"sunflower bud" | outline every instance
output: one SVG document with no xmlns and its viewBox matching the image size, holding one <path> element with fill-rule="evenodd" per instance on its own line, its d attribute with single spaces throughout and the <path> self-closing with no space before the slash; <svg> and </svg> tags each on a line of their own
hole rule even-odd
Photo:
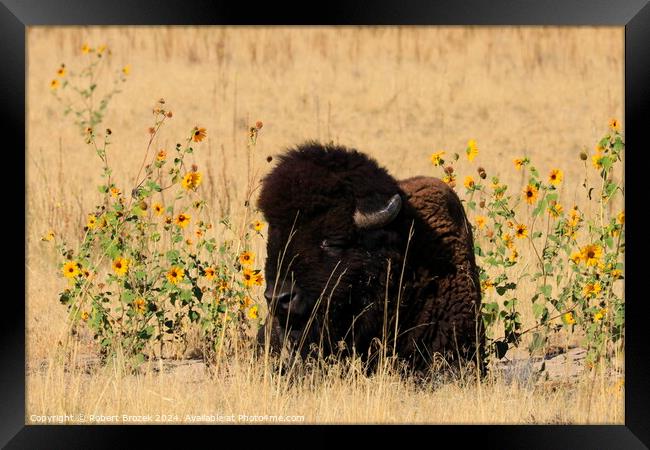
<svg viewBox="0 0 650 450">
<path fill-rule="evenodd" d="M 453 166 L 447 166 L 444 168 L 444 172 L 451 175 L 454 171 L 454 170 Z"/>
<path fill-rule="evenodd" d="M 460 157 L 458 153 L 454 153 L 453 156 L 454 160 L 456 160 L 456 162 L 459 158 Z"/>
<path fill-rule="evenodd" d="M 479 167 L 478 169 L 478 173 L 481 179 L 485 179 L 487 176 L 485 169 L 483 167 Z"/>
<path fill-rule="evenodd" d="M 198 166 L 196 164 L 192 164 L 191 169 L 192 172 L 197 172 L 198 170 Z"/>
<path fill-rule="evenodd" d="M 580 158 L 582 161 L 586 161 L 588 158 L 588 157 L 587 153 L 583 151 L 584 152 L 580 152 Z"/>
<path fill-rule="evenodd" d="M 482 208 L 486 207 L 485 206 L 485 200 L 481 200 L 479 203 L 479 206 Z"/>
<path fill-rule="evenodd" d="M 262 128 L 263 126 L 263 125 L 262 121 L 257 121 L 256 123 L 256 127 L 258 130 Z"/>
<path fill-rule="evenodd" d="M 143 200 L 138 204 L 138 205 L 141 210 L 146 211 L 148 207 L 147 203 Z"/>
</svg>

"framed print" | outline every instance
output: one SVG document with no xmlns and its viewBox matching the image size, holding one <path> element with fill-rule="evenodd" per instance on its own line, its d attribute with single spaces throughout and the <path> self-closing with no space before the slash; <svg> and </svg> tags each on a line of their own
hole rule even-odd
<svg viewBox="0 0 650 450">
<path fill-rule="evenodd" d="M 320 5 L 311 17 L 265 5 L 251 9 L 227 4 L 127 4 L 5 1 L 0 9 L 5 76 L 5 122 L 24 150 L 25 303 L 7 301 L 3 362 L 3 443 L 14 449 L 56 444 L 90 447 L 152 431 L 151 425 L 193 425 L 155 428 L 160 437 L 172 432 L 237 433 L 238 426 L 262 427 L 270 436 L 284 432 L 329 434 L 331 428 L 381 436 L 385 431 L 429 433 L 493 444 L 505 438 L 521 448 L 584 447 L 643 448 L 649 443 L 645 399 L 648 353 L 642 333 L 646 307 L 637 291 L 642 220 L 642 184 L 642 122 L 647 104 L 649 6 L 641 0 L 618 4 L 470 2 L 459 5 Z"/>
</svg>

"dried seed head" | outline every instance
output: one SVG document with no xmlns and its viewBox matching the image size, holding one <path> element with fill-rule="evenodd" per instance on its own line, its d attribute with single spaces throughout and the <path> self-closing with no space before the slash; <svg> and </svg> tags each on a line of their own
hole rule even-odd
<svg viewBox="0 0 650 450">
<path fill-rule="evenodd" d="M 588 157 L 587 153 L 583 151 L 583 152 L 580 153 L 580 158 L 582 161 L 586 161 L 588 158 Z"/>
<path fill-rule="evenodd" d="M 447 166 L 444 168 L 444 172 L 448 174 L 452 174 L 454 171 L 454 170 L 453 166 L 449 165 L 451 166 Z"/>
<path fill-rule="evenodd" d="M 487 176 L 487 174 L 484 168 L 483 167 L 479 167 L 478 169 L 478 173 L 481 179 L 485 179 Z"/>
<path fill-rule="evenodd" d="M 272 156 L 267 156 L 266 161 L 268 162 L 266 163 L 270 163 L 273 159 Z"/>
<path fill-rule="evenodd" d="M 263 125 L 262 121 L 257 121 L 256 123 L 256 127 L 258 130 L 262 128 L 263 126 Z"/>
<path fill-rule="evenodd" d="M 485 200 L 481 200 L 479 203 L 479 206 L 482 208 L 486 207 L 485 206 Z"/>
<path fill-rule="evenodd" d="M 198 170 L 198 166 L 196 164 L 192 164 L 191 169 L 192 172 L 197 172 Z"/>
</svg>

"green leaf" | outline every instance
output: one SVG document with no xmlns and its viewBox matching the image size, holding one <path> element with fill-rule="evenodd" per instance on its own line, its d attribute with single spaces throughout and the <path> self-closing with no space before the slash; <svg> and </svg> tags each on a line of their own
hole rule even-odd
<svg viewBox="0 0 650 450">
<path fill-rule="evenodd" d="M 545 297 L 550 298 L 551 296 L 552 287 L 549 285 L 544 285 L 539 288 L 541 293 L 542 293 Z"/>
<path fill-rule="evenodd" d="M 540 303 L 533 303 L 533 312 L 536 319 L 539 320 L 539 319 L 547 310 L 546 306 Z"/>
<path fill-rule="evenodd" d="M 122 295 L 122 300 L 127 304 L 129 304 L 135 299 L 136 295 L 133 291 L 127 290 L 125 290 Z"/>
<path fill-rule="evenodd" d="M 180 256 L 180 252 L 177 250 L 170 250 L 166 253 L 166 257 L 169 262 L 173 264 L 176 263 Z"/>
<path fill-rule="evenodd" d="M 191 322 L 196 322 L 199 320 L 200 316 L 200 314 L 196 311 L 192 309 L 188 311 L 188 316 Z"/>
</svg>

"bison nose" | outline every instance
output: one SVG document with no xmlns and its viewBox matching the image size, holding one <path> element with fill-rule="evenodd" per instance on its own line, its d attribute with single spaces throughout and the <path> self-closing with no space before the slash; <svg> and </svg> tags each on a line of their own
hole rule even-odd
<svg viewBox="0 0 650 450">
<path fill-rule="evenodd" d="M 292 301 L 296 299 L 298 295 L 295 290 L 281 290 L 274 293 L 273 290 L 267 289 L 264 294 L 265 297 L 270 305 L 276 304 L 278 308 L 282 311 L 286 311 L 290 309 Z"/>
</svg>

